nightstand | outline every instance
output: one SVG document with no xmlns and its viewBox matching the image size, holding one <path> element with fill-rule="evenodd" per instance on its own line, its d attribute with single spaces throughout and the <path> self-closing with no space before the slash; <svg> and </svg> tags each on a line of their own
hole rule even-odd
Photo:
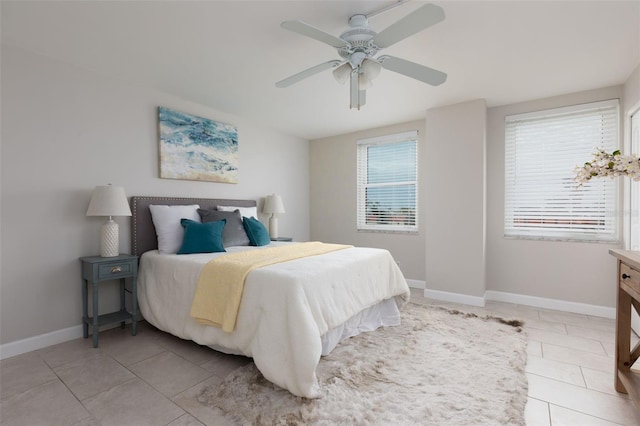
<svg viewBox="0 0 640 426">
<path fill-rule="evenodd" d="M 293 242 L 292 237 L 277 237 L 273 238 L 270 238 L 271 241 L 278 242 Z"/>
<path fill-rule="evenodd" d="M 122 254 L 115 257 L 107 257 L 93 256 L 80 258 L 82 265 L 83 330 L 83 337 L 88 339 L 88 326 L 92 325 L 93 344 L 94 348 L 98 346 L 98 340 L 99 326 L 120 322 L 123 329 L 126 321 L 130 320 L 132 324 L 132 336 L 137 334 L 137 272 L 138 260 L 137 256 Z M 120 279 L 120 311 L 99 315 L 99 282 Z M 88 317 L 88 288 L 90 284 L 92 289 L 92 317 Z M 132 313 L 128 312 L 125 307 L 125 295 L 128 291 L 131 295 L 132 305 Z M 125 284 L 128 277 L 131 281 L 131 291 L 127 290 Z"/>
</svg>

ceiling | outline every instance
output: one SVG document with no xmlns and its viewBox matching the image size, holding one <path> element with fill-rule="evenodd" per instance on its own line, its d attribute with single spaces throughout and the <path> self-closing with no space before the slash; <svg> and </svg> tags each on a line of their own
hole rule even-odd
<svg viewBox="0 0 640 426">
<path fill-rule="evenodd" d="M 286 88 L 275 88 L 275 82 L 302 70 L 339 57 L 332 47 L 280 28 L 281 21 L 299 19 L 337 36 L 348 27 L 348 16 L 359 13 L 369 13 L 396 1 L 218 1 L 40 2 L 3 0 L 0 6 L 2 43 L 68 62 L 140 86 L 151 87 L 309 140 L 423 118 L 427 109 L 483 97 L 490 107 L 624 83 L 640 62 L 640 1 L 495 1 L 434 1 L 445 10 L 446 20 L 382 51 L 448 73 L 446 83 L 433 87 L 384 69 L 367 92 L 367 104 L 360 110 L 349 110 L 349 86 L 337 84 L 328 70 Z M 378 32 L 425 3 L 414 0 L 370 19 L 371 24 Z"/>
</svg>

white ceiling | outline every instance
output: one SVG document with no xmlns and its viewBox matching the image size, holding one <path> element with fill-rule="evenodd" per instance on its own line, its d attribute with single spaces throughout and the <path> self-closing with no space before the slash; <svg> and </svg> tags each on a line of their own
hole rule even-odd
<svg viewBox="0 0 640 426">
<path fill-rule="evenodd" d="M 436 88 L 384 69 L 367 93 L 367 105 L 360 111 L 349 109 L 349 88 L 334 81 L 329 70 L 282 90 L 273 83 L 299 71 L 332 59 L 339 59 L 335 49 L 279 27 L 283 20 L 299 19 L 337 36 L 348 27 L 348 16 L 371 12 L 396 1 L 262 1 L 213 1 L 57 2 L 1 1 L 1 43 L 22 48 L 140 85 L 152 87 L 307 139 L 318 138 L 422 118 L 426 109 L 484 97 L 489 107 L 624 83 L 640 61 L 640 1 L 496 1 L 434 1 L 445 10 L 446 20 L 381 52 L 445 71 L 449 79 Z M 415 0 L 370 19 L 371 25 L 379 31 L 425 3 Z"/>
</svg>

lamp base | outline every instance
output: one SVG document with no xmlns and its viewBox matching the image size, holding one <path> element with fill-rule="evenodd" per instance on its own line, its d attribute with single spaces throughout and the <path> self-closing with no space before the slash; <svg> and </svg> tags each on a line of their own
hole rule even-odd
<svg viewBox="0 0 640 426">
<path fill-rule="evenodd" d="M 272 215 L 269 221 L 269 235 L 271 239 L 274 239 L 278 237 L 278 220 L 274 213 Z"/>
<path fill-rule="evenodd" d="M 101 257 L 115 257 L 119 255 L 119 225 L 110 218 L 101 228 Z"/>
</svg>

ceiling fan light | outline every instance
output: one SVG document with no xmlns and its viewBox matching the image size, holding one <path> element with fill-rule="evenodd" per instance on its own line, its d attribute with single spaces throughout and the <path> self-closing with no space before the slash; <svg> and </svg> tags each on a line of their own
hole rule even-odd
<svg viewBox="0 0 640 426">
<path fill-rule="evenodd" d="M 347 62 L 346 62 L 333 70 L 333 75 L 336 81 L 341 84 L 345 84 L 346 82 L 349 78 L 351 74 L 352 70 L 351 65 Z"/>
<path fill-rule="evenodd" d="M 372 80 L 376 78 L 380 74 L 382 67 L 380 63 L 375 60 L 366 58 L 361 65 L 362 71 L 368 80 Z"/>
<path fill-rule="evenodd" d="M 358 80 L 358 86 L 359 90 L 366 90 L 372 87 L 372 81 L 365 76 L 364 74 L 360 74 Z"/>
</svg>

